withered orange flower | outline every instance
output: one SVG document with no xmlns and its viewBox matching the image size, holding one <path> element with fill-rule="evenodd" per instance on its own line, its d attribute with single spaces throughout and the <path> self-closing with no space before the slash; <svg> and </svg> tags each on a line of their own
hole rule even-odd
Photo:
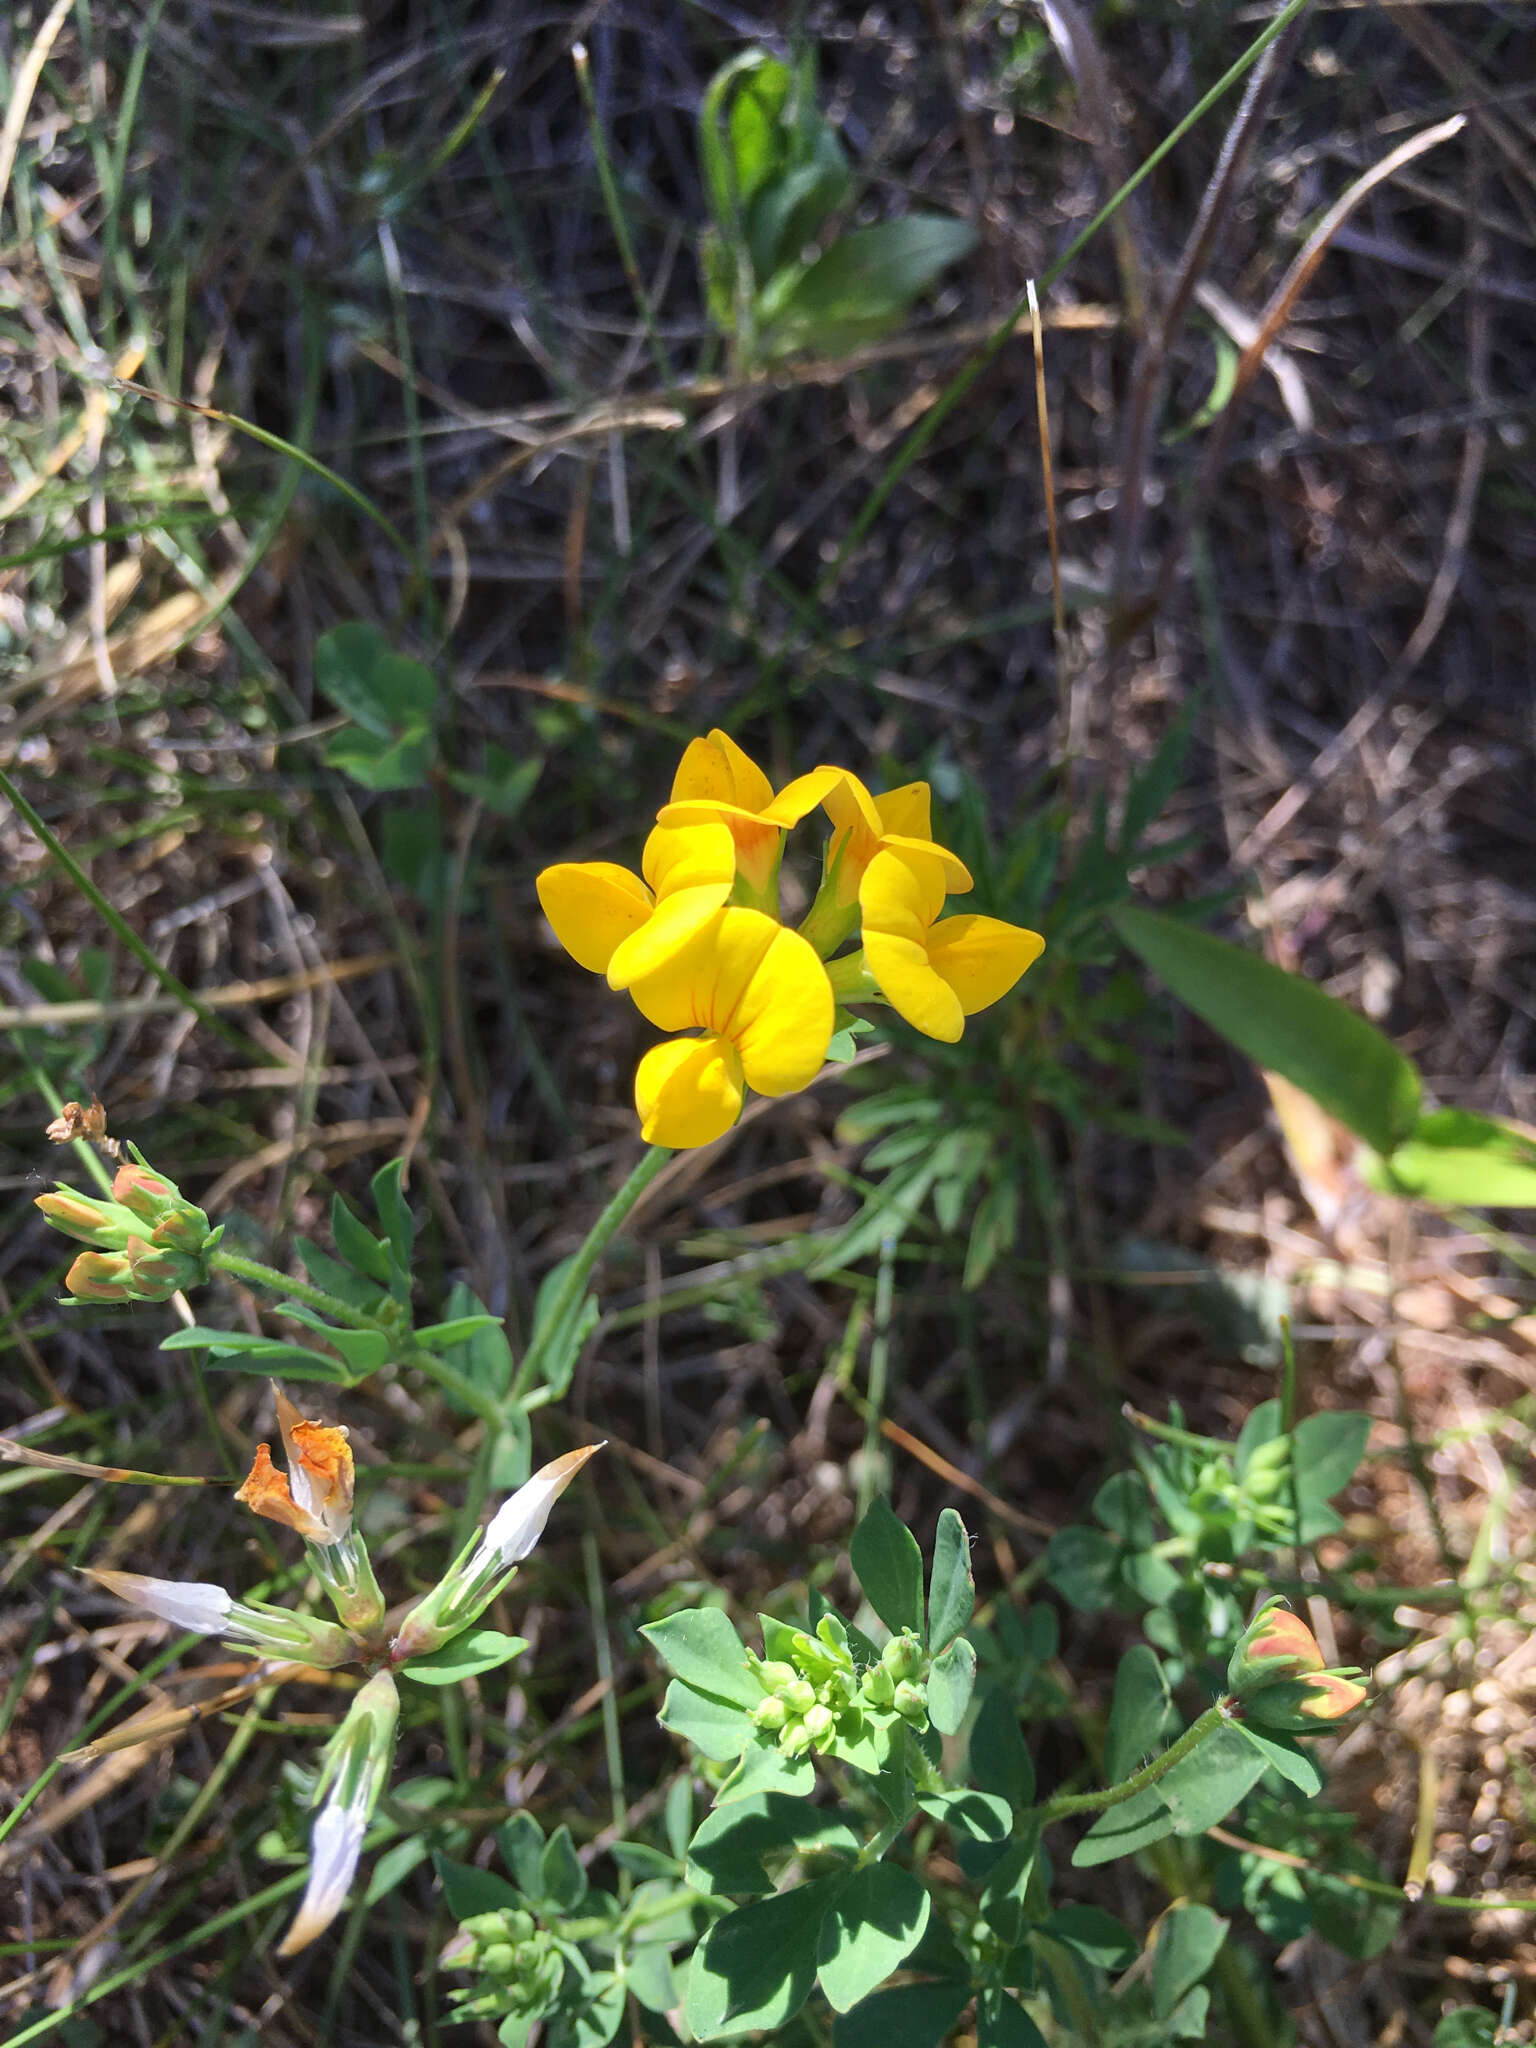
<svg viewBox="0 0 1536 2048">
<path fill-rule="evenodd" d="M 288 1464 L 287 1476 L 275 1470 L 267 1443 L 258 1445 L 250 1473 L 235 1497 L 259 1515 L 293 1529 L 309 1542 L 330 1547 L 350 1534 L 354 1486 L 354 1463 L 346 1429 L 306 1420 L 280 1390 L 274 1389 L 278 1420 Z"/>
</svg>

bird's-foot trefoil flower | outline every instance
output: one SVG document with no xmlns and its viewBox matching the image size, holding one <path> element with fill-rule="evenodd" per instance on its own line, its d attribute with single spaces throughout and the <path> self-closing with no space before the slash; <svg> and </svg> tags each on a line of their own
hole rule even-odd
<svg viewBox="0 0 1536 2048">
<path fill-rule="evenodd" d="M 852 933 L 859 921 L 859 889 L 872 858 L 883 849 L 902 856 L 923 855 L 940 864 L 948 893 L 962 893 L 973 888 L 973 879 L 962 861 L 932 839 L 930 786 L 921 780 L 874 796 L 859 779 L 844 769 L 823 765 L 785 786 L 766 813 L 789 826 L 820 803 L 834 827 L 824 850 L 822 883 L 812 908 L 798 929 L 825 959 Z"/>
<path fill-rule="evenodd" d="M 1312 1732 L 1349 1714 L 1369 1697 L 1355 1667 L 1328 1667 L 1319 1644 L 1305 1622 L 1276 1599 L 1262 1608 L 1233 1650 L 1227 1679 L 1244 1716 L 1274 1731 L 1293 1734 Z"/>
<path fill-rule="evenodd" d="M 584 968 L 606 975 L 612 987 L 625 988 L 636 976 L 656 968 L 683 945 L 730 896 L 736 873 L 736 848 L 729 829 L 717 820 L 679 827 L 657 826 L 649 835 L 642 854 L 643 881 L 625 868 L 606 862 L 556 864 L 543 870 L 535 882 L 542 908 L 560 943 Z"/>
<path fill-rule="evenodd" d="M 258 1444 L 250 1473 L 235 1496 L 257 1514 L 292 1529 L 306 1540 L 310 1563 L 343 1623 L 362 1634 L 376 1630 L 383 1617 L 383 1603 L 361 1535 L 353 1527 L 354 1461 L 346 1429 L 311 1422 L 274 1386 L 277 1416 L 288 1468 L 286 1477 L 274 1468 L 268 1443 Z"/>
<path fill-rule="evenodd" d="M 309 1875 L 301 1906 L 277 1953 L 286 1958 L 299 1952 L 323 1932 L 343 1906 L 355 1875 L 367 1826 L 389 1775 L 399 1703 L 395 1677 L 385 1669 L 375 1674 L 357 1693 L 346 1716 L 327 1745 L 314 1799 L 322 1804 L 311 1834 Z"/>
<path fill-rule="evenodd" d="M 750 906 L 772 913 L 777 907 L 777 875 L 782 852 L 784 821 L 774 813 L 774 794 L 768 778 L 727 733 L 715 728 L 705 737 L 690 741 L 675 776 L 670 799 L 657 816 L 662 827 L 694 826 L 711 821 L 726 824 L 735 843 L 737 872 Z"/>
<path fill-rule="evenodd" d="M 645 1140 L 666 1147 L 696 1147 L 723 1135 L 738 1119 L 747 1087 L 772 1098 L 804 1088 L 822 1068 L 832 1033 L 835 1006 L 825 967 L 807 940 L 758 911 L 733 906 L 718 913 L 677 955 L 630 990 L 636 1005 L 649 1020 L 670 1033 L 699 1027 L 701 1037 L 673 1038 L 645 1054 L 635 1076 L 635 1098 Z"/>
<path fill-rule="evenodd" d="M 887 1000 L 910 1025 L 928 1036 L 949 1043 L 961 1039 L 965 1018 L 987 1007 L 1009 991 L 1045 948 L 1039 934 L 994 918 L 970 913 L 939 919 L 946 892 L 945 870 L 939 860 L 926 854 L 879 851 L 871 859 L 859 887 L 864 963 Z"/>
<path fill-rule="evenodd" d="M 542 1534 L 552 1507 L 583 1466 L 604 1445 L 597 1443 L 573 1449 L 540 1468 L 502 1504 L 489 1523 L 466 1544 L 435 1588 L 406 1617 L 390 1646 L 391 1663 L 399 1665 L 416 1656 L 431 1655 L 473 1624 L 512 1579 L 519 1563 L 531 1553 Z"/>
</svg>

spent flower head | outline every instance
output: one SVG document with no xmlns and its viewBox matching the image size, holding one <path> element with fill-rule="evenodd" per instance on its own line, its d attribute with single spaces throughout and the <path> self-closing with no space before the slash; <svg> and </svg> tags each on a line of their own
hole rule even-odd
<svg viewBox="0 0 1536 2048">
<path fill-rule="evenodd" d="M 326 1747 L 314 1796 L 319 1809 L 312 1834 L 310 1871 L 302 1905 L 278 1953 L 290 1956 L 315 1938 L 338 1913 L 351 1887 L 369 1821 L 387 1780 L 398 1711 L 396 1673 L 412 1674 L 412 1661 L 443 1647 L 480 1617 L 536 1545 L 556 1500 L 599 1445 L 574 1450 L 544 1466 L 508 1498 L 392 1636 L 363 1538 L 353 1521 L 355 1463 L 345 1428 L 307 1419 L 274 1387 L 287 1473 L 279 1473 L 264 1442 L 235 1498 L 304 1538 L 309 1562 L 340 1618 L 334 1623 L 236 1595 L 218 1583 L 174 1581 L 107 1569 L 87 1573 L 109 1592 L 179 1628 L 216 1637 L 259 1656 L 264 1682 L 357 1663 L 370 1674 Z"/>
</svg>

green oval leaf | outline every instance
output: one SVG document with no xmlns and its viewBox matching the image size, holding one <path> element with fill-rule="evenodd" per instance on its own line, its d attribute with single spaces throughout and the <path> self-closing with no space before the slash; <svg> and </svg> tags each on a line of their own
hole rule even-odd
<svg viewBox="0 0 1536 2048">
<path fill-rule="evenodd" d="M 929 1650 L 936 1657 L 946 1650 L 971 1620 L 975 1604 L 975 1587 L 971 1569 L 969 1539 L 960 1515 L 948 1507 L 939 1516 L 929 1583 Z"/>
<path fill-rule="evenodd" d="M 910 1529 L 898 1519 L 886 1501 L 877 1497 L 855 1530 L 850 1547 L 851 1560 L 862 1589 L 878 1617 L 894 1635 L 908 1629 L 921 1636 L 923 1625 L 923 1575 L 921 1551 Z"/>
<path fill-rule="evenodd" d="M 527 1640 L 491 1629 L 477 1629 L 465 1632 L 435 1652 L 409 1661 L 400 1667 L 401 1674 L 422 1683 L 434 1685 L 448 1685 L 495 1668 L 510 1661 L 527 1648 Z"/>
<path fill-rule="evenodd" d="M 895 1971 L 923 1935 L 932 1905 L 927 1889 L 912 1872 L 884 1861 L 865 1866 L 846 1881 L 820 1924 L 817 1981 L 834 2010 L 844 2013 Z"/>
</svg>

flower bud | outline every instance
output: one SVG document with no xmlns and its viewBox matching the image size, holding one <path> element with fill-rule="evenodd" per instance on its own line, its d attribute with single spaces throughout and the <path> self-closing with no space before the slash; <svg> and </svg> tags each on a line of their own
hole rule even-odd
<svg viewBox="0 0 1536 2048">
<path fill-rule="evenodd" d="M 835 1726 L 834 1716 L 827 1706 L 819 1703 L 812 1706 L 804 1717 L 804 1726 L 812 1743 L 820 1746 L 833 1734 Z"/>
<path fill-rule="evenodd" d="M 1228 1685 L 1242 1698 L 1252 1690 L 1325 1669 L 1325 1660 L 1314 1636 L 1299 1615 L 1272 1601 L 1254 1619 L 1235 1648 L 1228 1666 Z"/>
<path fill-rule="evenodd" d="M 782 1689 L 782 1696 L 786 1704 L 795 1715 L 804 1716 L 816 1702 L 815 1688 L 806 1678 L 795 1678 Z"/>
<path fill-rule="evenodd" d="M 495 1976 L 511 1976 L 517 1968 L 517 1950 L 506 1941 L 492 1944 L 477 1955 L 478 1966 L 488 1974 Z"/>
<path fill-rule="evenodd" d="M 784 1700 L 775 1696 L 764 1697 L 755 1709 L 752 1716 L 755 1726 L 768 1733 L 776 1733 L 786 1726 L 789 1718 L 789 1712 Z"/>
<path fill-rule="evenodd" d="M 76 1257 L 66 1274 L 65 1287 L 77 1300 L 125 1303 L 140 1298 L 133 1284 L 132 1271 L 126 1256 L 121 1252 L 87 1251 Z"/>
<path fill-rule="evenodd" d="M 182 1201 L 177 1186 L 144 1164 L 133 1163 L 120 1166 L 112 1185 L 112 1200 L 127 1209 L 141 1222 L 154 1225 L 175 1205 Z"/>
<path fill-rule="evenodd" d="M 928 1712 L 925 1694 L 921 1689 L 907 1681 L 902 1681 L 895 1686 L 894 1704 L 896 1712 L 905 1720 L 917 1727 L 927 1726 Z"/>
<path fill-rule="evenodd" d="M 797 1721 L 784 1729 L 780 1735 L 777 1746 L 780 1752 L 787 1757 L 796 1757 L 811 1746 L 812 1737 L 804 1721 Z"/>
<path fill-rule="evenodd" d="M 922 1664 L 922 1650 L 914 1637 L 906 1632 L 891 1639 L 884 1647 L 881 1654 L 881 1663 L 894 1680 L 909 1680 Z"/>
<path fill-rule="evenodd" d="M 177 1291 L 200 1284 L 204 1276 L 199 1259 L 181 1250 L 136 1237 L 129 1239 L 125 1249 L 137 1299 L 149 1301 L 165 1300 Z"/>
<path fill-rule="evenodd" d="M 758 1661 L 754 1667 L 758 1678 L 767 1693 L 777 1693 L 796 1682 L 799 1675 L 791 1664 L 780 1660 Z"/>
<path fill-rule="evenodd" d="M 1243 1701 L 1244 1716 L 1275 1732 L 1302 1734 L 1317 1731 L 1320 1725 L 1344 1719 L 1368 1698 L 1368 1689 L 1341 1671 L 1328 1671 L 1270 1686 Z"/>
<path fill-rule="evenodd" d="M 860 1688 L 863 1698 L 876 1708 L 890 1708 L 894 1702 L 895 1682 L 882 1662 L 870 1667 L 863 1675 Z"/>
<path fill-rule="evenodd" d="M 35 1205 L 52 1225 L 77 1241 L 101 1250 L 122 1250 L 131 1235 L 143 1235 L 143 1226 L 134 1214 L 117 1203 L 84 1196 L 71 1189 L 62 1188 L 35 1198 Z"/>
</svg>

